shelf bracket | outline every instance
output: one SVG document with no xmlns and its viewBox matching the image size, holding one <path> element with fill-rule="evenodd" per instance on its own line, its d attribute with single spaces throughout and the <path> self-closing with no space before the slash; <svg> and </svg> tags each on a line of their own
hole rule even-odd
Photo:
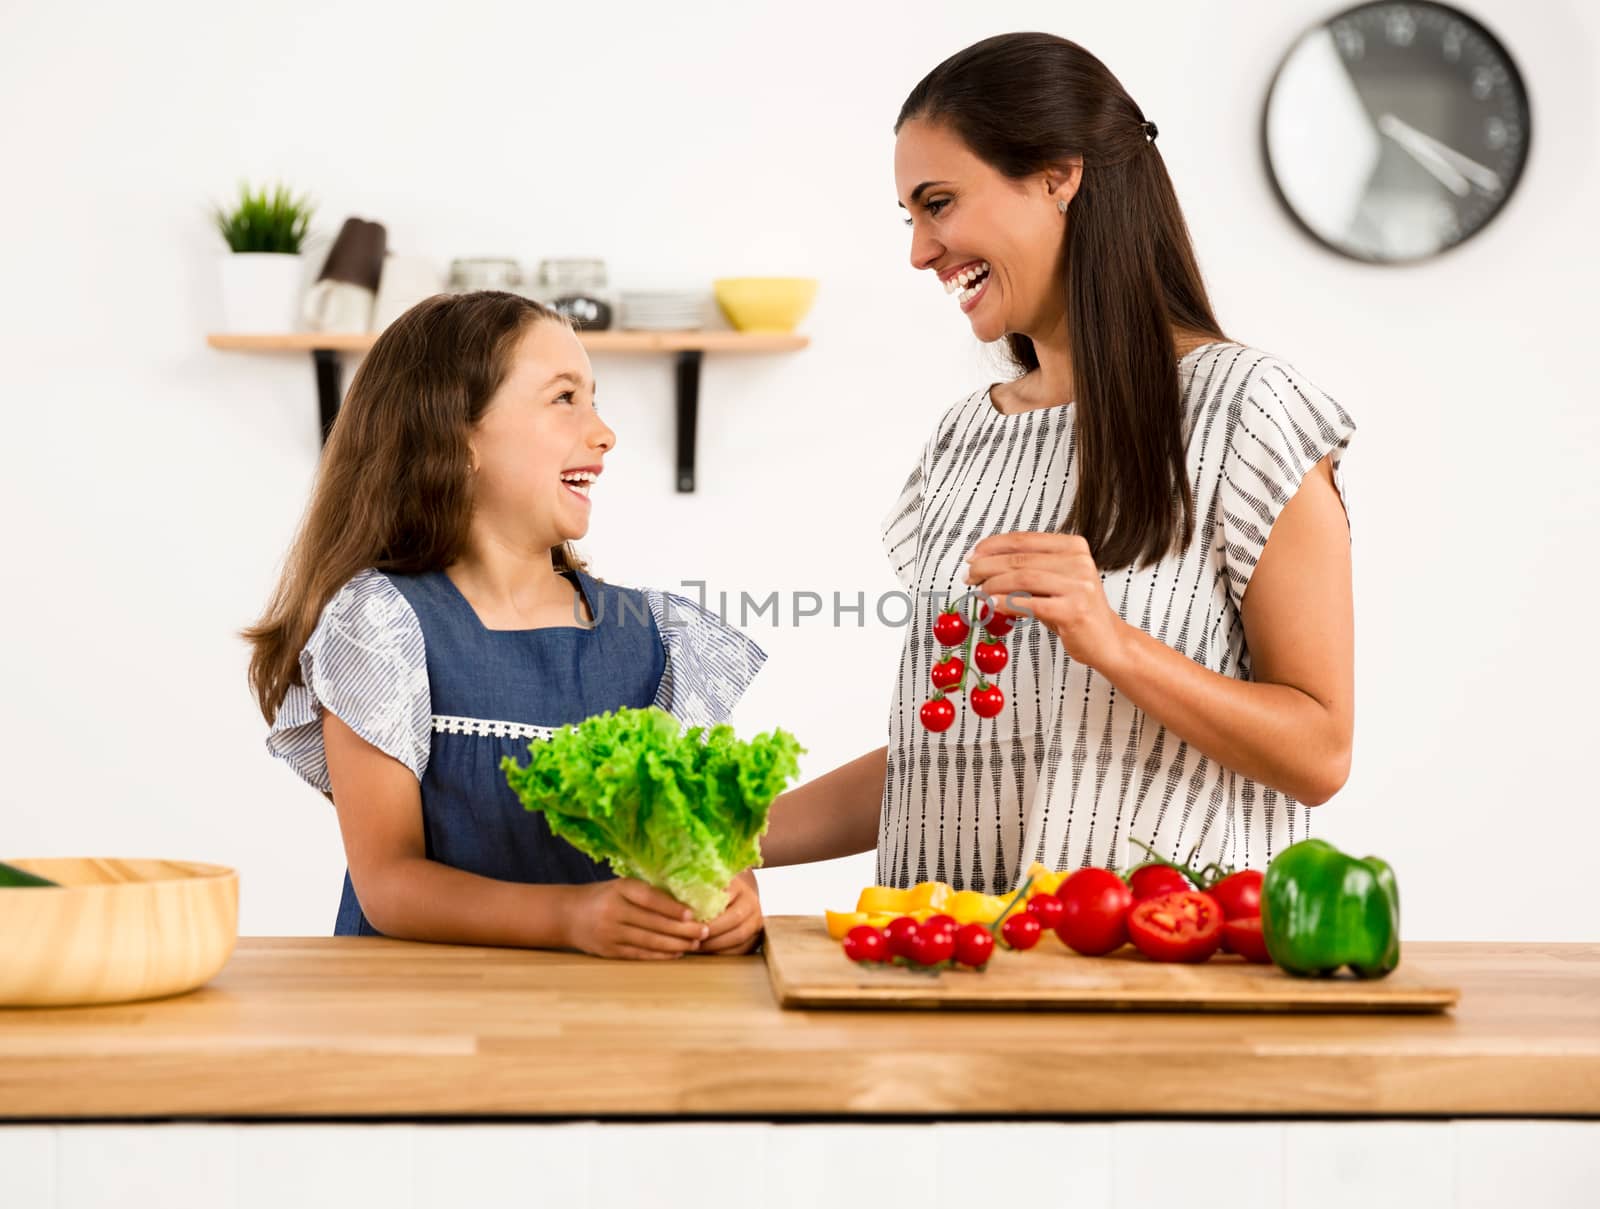
<svg viewBox="0 0 1600 1209">
<path fill-rule="evenodd" d="M 312 351 L 317 384 L 322 441 L 325 445 L 339 409 L 342 398 L 341 365 L 339 352 L 333 349 L 319 348 Z"/>
<path fill-rule="evenodd" d="M 684 350 L 677 353 L 676 370 L 676 406 L 677 428 L 676 455 L 676 490 L 680 493 L 691 493 L 695 491 L 695 463 L 700 375 L 704 355 L 702 350 Z"/>
</svg>

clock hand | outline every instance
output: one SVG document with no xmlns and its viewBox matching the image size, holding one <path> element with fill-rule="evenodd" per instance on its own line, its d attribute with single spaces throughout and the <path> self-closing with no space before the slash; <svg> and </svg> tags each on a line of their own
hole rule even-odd
<svg viewBox="0 0 1600 1209">
<path fill-rule="evenodd" d="M 1501 178 L 1492 170 L 1434 138 L 1411 126 L 1395 115 L 1386 113 L 1379 118 L 1379 129 L 1395 137 L 1400 132 L 1442 160 L 1471 182 L 1488 193 L 1499 193 L 1503 189 Z M 1393 134 L 1388 128 L 1393 127 Z"/>
<path fill-rule="evenodd" d="M 1461 198 L 1467 196 L 1471 190 L 1470 182 L 1432 147 L 1418 137 L 1418 132 L 1390 114 L 1383 114 L 1377 121 L 1378 130 L 1393 140 L 1450 191 Z"/>
</svg>

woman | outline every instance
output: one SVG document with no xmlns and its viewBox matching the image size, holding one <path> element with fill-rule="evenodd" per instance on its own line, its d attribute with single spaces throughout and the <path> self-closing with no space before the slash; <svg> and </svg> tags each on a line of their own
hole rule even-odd
<svg viewBox="0 0 1600 1209">
<path fill-rule="evenodd" d="M 937 274 L 983 341 L 1005 340 L 1020 375 L 966 399 L 944 413 L 885 525 L 885 545 L 899 577 L 918 602 L 906 638 L 887 745 L 779 799 L 764 852 L 770 865 L 834 857 L 877 846 L 879 881 L 900 886 L 931 878 L 994 893 L 1012 887 L 1032 860 L 1057 869 L 1138 861 L 1137 839 L 1166 855 L 1259 866 L 1307 831 L 1306 809 L 1329 799 L 1348 777 L 1353 713 L 1351 571 L 1339 462 L 1355 426 L 1341 408 L 1281 360 L 1226 338 L 1213 317 L 1155 129 L 1107 68 L 1080 46 L 1047 34 L 1013 34 L 982 41 L 940 64 L 908 96 L 896 125 L 896 186 L 910 226 L 912 267 Z M 976 588 L 1031 615 L 1008 638 L 1010 663 L 996 678 L 1007 704 L 991 722 L 959 700 L 952 729 L 932 734 L 918 721 L 941 650 L 931 631 L 937 601 Z"/>
</svg>

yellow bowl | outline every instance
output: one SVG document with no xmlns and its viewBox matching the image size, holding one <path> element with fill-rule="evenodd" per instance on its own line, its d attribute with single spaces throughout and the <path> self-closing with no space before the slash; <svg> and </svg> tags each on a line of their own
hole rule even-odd
<svg viewBox="0 0 1600 1209">
<path fill-rule="evenodd" d="M 202 985 L 220 971 L 233 950 L 237 936 L 238 874 L 220 865 L 156 859 L 60 858 L 11 861 L 17 867 L 61 884 L 57 887 L 0 887 L 0 1006 L 59 1006 L 113 1003 L 175 995 Z"/>
<path fill-rule="evenodd" d="M 732 326 L 744 332 L 792 332 L 810 309 L 817 289 L 817 280 L 808 278 L 750 277 L 718 279 L 713 284 L 716 300 Z"/>
</svg>

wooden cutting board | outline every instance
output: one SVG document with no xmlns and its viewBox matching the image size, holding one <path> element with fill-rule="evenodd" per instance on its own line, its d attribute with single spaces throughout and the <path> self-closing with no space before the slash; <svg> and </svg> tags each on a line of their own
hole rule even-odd
<svg viewBox="0 0 1600 1209">
<path fill-rule="evenodd" d="M 1461 993 L 1407 960 L 1384 979 L 1362 980 L 1348 974 L 1327 979 L 1295 978 L 1270 965 L 1250 964 L 1235 956 L 1219 955 L 1199 965 L 1150 962 L 1129 946 L 1109 957 L 1089 958 L 1074 954 L 1049 933 L 1036 949 L 1025 953 L 998 950 L 985 971 L 946 970 L 930 975 L 899 967 L 865 966 L 850 963 L 819 917 L 781 916 L 767 918 L 765 952 L 773 990 L 782 1008 L 939 1008 L 1012 1010 L 1286 1012 L 1437 1012 L 1453 1007 Z"/>
</svg>

